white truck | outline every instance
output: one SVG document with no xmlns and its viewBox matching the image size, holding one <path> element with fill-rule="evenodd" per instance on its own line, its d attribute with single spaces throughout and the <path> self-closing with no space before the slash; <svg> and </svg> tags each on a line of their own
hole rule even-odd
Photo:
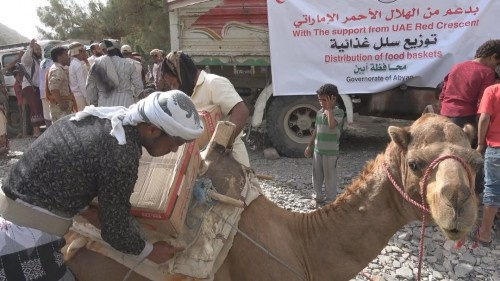
<svg viewBox="0 0 500 281">
<path fill-rule="evenodd" d="M 425 106 L 435 102 L 435 88 L 454 64 L 472 58 L 479 45 L 499 33 L 500 26 L 495 21 L 500 8 L 500 1 L 488 0 L 350 0 L 336 1 L 312 0 L 166 0 L 166 6 L 170 19 L 171 50 L 182 50 L 191 56 L 200 68 L 227 77 L 233 84 L 252 111 L 252 127 L 259 126 L 265 121 L 269 140 L 283 156 L 300 157 L 314 127 L 316 110 L 320 107 L 314 92 L 324 83 L 332 83 L 338 86 L 342 99 L 339 104 L 346 112 L 347 122 L 353 122 L 353 114 L 408 119 L 419 117 Z"/>
</svg>

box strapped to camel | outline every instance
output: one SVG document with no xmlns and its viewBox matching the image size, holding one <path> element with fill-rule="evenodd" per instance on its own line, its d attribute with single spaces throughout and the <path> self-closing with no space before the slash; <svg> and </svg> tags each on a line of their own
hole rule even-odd
<svg viewBox="0 0 500 281">
<path fill-rule="evenodd" d="M 76 218 L 70 230 L 66 236 L 67 244 L 62 250 L 67 262 L 80 248 L 84 247 L 110 258 L 124 265 L 139 274 L 151 280 L 169 280 L 174 276 L 184 275 L 204 280 L 213 280 L 215 273 L 222 264 L 232 244 L 240 217 L 244 209 L 248 205 L 262 193 L 257 178 L 252 170 L 237 163 L 231 156 L 230 152 L 226 151 L 226 147 L 232 144 L 234 124 L 227 122 L 218 122 L 215 131 L 205 151 L 201 153 L 202 158 L 197 180 L 193 182 L 186 210 L 186 217 L 175 238 L 168 227 L 157 227 L 162 223 L 162 219 L 142 217 L 138 219 L 147 241 L 152 243 L 163 240 L 176 247 L 185 247 L 184 251 L 178 253 L 168 262 L 161 264 L 156 264 L 148 260 L 139 261 L 133 256 L 122 253 L 114 249 L 101 239 L 100 231 L 81 217 Z M 209 179 L 211 171 L 209 167 L 213 164 L 218 166 L 228 161 L 232 167 L 242 167 L 234 178 L 229 175 L 224 175 L 225 178 L 219 181 L 213 177 L 214 181 Z M 217 185 L 223 186 L 222 182 L 234 182 L 219 189 Z M 154 164 L 156 160 L 148 159 Z"/>
</svg>

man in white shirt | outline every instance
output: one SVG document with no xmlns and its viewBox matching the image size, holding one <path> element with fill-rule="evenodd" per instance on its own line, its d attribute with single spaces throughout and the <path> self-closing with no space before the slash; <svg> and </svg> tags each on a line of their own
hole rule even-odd
<svg viewBox="0 0 500 281">
<path fill-rule="evenodd" d="M 103 51 L 100 46 L 99 43 L 94 43 L 90 45 L 90 50 L 92 54 L 92 56 L 88 58 L 88 61 L 91 67 L 94 63 L 96 58 L 97 58 L 103 55 Z"/>
<path fill-rule="evenodd" d="M 132 58 L 132 50 L 131 46 L 127 45 L 123 45 L 121 48 L 121 52 L 124 58 L 131 61 L 134 65 L 135 66 L 135 70 L 142 81 L 142 64 L 138 61 Z M 134 96 L 138 97 L 137 96 L 141 93 L 140 92 L 136 92 L 134 88 L 133 90 L 134 92 Z"/>
<path fill-rule="evenodd" d="M 71 57 L 71 62 L 69 68 L 69 82 L 71 91 L 75 98 L 77 106 L 77 110 L 80 111 L 86 106 L 86 81 L 88 72 L 87 71 L 82 63 L 86 57 L 86 53 L 84 45 L 78 42 L 74 42 L 69 45 L 68 53 Z"/>
<path fill-rule="evenodd" d="M 190 96 L 197 109 L 210 105 L 217 105 L 220 107 L 223 119 L 228 120 L 236 125 L 233 137 L 234 141 L 232 149 L 232 154 L 236 161 L 250 168 L 249 156 L 245 146 L 241 138 L 243 130 L 245 126 L 250 113 L 244 102 L 237 92 L 232 84 L 227 78 L 213 74 L 207 73 L 203 70 L 198 70 L 193 60 L 181 51 L 171 51 L 166 57 L 161 67 L 163 78 L 172 89 L 178 89 Z"/>
</svg>

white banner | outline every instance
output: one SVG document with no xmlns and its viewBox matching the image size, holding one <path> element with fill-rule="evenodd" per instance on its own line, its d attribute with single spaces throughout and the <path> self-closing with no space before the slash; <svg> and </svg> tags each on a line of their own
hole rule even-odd
<svg viewBox="0 0 500 281">
<path fill-rule="evenodd" d="M 274 95 L 294 95 L 313 94 L 322 84 L 331 83 L 336 84 L 341 93 L 374 93 L 390 89 L 404 84 L 417 87 L 435 87 L 456 63 L 474 58 L 476 49 L 487 40 L 500 38 L 500 0 L 495 0 L 268 0 L 268 12 L 272 73 L 273 79 Z"/>
</svg>

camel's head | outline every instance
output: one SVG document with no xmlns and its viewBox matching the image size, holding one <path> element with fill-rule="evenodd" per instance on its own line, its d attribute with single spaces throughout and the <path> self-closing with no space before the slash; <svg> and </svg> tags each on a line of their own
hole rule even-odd
<svg viewBox="0 0 500 281">
<path fill-rule="evenodd" d="M 403 128 L 390 126 L 388 130 L 393 143 L 389 147 L 393 148 L 390 158 L 399 162 L 401 169 L 401 178 L 403 182 L 405 191 L 417 202 L 421 202 L 420 194 L 425 173 L 428 172 L 428 177 L 425 197 L 433 219 L 449 239 L 458 240 L 468 233 L 476 221 L 477 211 L 477 200 L 474 190 L 474 181 L 477 170 L 481 168 L 483 159 L 480 154 L 471 148 L 470 141 L 472 137 L 471 130 L 462 129 L 451 122 L 448 118 L 433 114 L 426 114 L 413 123 L 411 127 Z M 447 158 L 448 154 L 457 158 Z M 431 163 L 436 160 L 434 164 L 432 170 Z"/>
</svg>

